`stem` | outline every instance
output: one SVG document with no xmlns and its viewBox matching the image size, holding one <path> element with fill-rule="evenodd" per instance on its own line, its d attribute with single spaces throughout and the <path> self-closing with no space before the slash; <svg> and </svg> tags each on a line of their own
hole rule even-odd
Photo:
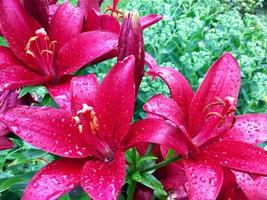
<svg viewBox="0 0 267 200">
<path fill-rule="evenodd" d="M 156 169 L 164 167 L 168 165 L 181 159 L 181 156 L 179 155 L 170 159 L 168 159 L 159 163 L 158 163 L 155 165 L 151 167 L 145 169 L 141 171 L 141 173 L 145 173 L 153 170 L 157 170 Z"/>
<path fill-rule="evenodd" d="M 156 144 L 149 144 L 148 148 L 147 149 L 145 154 L 143 155 L 146 156 L 150 155 L 155 145 Z"/>
<path fill-rule="evenodd" d="M 127 200 L 133 200 L 134 198 L 135 191 L 136 183 L 137 182 L 133 181 L 128 185 L 127 194 Z"/>
</svg>

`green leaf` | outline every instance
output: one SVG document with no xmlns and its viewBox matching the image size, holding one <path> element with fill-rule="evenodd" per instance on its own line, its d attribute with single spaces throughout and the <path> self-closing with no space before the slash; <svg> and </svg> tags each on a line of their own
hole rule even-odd
<svg viewBox="0 0 267 200">
<path fill-rule="evenodd" d="M 131 178 L 137 182 L 141 182 L 141 176 L 139 172 L 137 171 L 130 177 L 133 177 Z"/>
<path fill-rule="evenodd" d="M 59 200 L 71 200 L 69 196 L 69 194 L 67 194 L 59 198 Z"/>
<path fill-rule="evenodd" d="M 23 87 L 20 91 L 19 98 L 20 98 L 26 95 L 26 94 L 30 94 L 29 93 L 33 95 L 37 95 L 35 96 L 39 99 L 43 99 L 46 94 L 48 93 L 45 87 L 43 86 L 25 86 L 27 87 Z"/>
<path fill-rule="evenodd" d="M 162 185 L 160 181 L 155 178 L 152 174 L 147 174 L 148 173 L 144 174 L 141 174 L 141 182 L 139 182 L 146 186 L 154 190 L 154 193 L 157 198 L 162 199 L 166 199 L 167 194 L 164 190 Z"/>
</svg>

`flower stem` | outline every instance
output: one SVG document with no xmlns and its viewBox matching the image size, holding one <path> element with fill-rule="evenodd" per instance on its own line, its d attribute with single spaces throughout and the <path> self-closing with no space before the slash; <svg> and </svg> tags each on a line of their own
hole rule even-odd
<svg viewBox="0 0 267 200">
<path fill-rule="evenodd" d="M 133 181 L 128 185 L 127 192 L 127 200 L 133 200 L 134 198 L 135 191 L 136 183 L 137 182 Z"/>
<path fill-rule="evenodd" d="M 144 155 L 145 156 L 146 156 L 150 155 L 155 145 L 155 144 L 152 143 L 151 145 L 150 143 Z"/>
<path fill-rule="evenodd" d="M 181 159 L 181 156 L 179 155 L 170 159 L 168 159 L 158 163 L 151 167 L 143 169 L 141 172 L 142 173 L 144 173 L 154 170 L 164 167 L 168 165 Z"/>
</svg>

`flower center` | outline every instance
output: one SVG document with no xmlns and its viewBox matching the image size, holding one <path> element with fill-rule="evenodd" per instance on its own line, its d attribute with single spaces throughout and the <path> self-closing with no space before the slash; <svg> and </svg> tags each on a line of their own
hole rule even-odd
<svg viewBox="0 0 267 200">
<path fill-rule="evenodd" d="M 88 141 L 90 146 L 92 146 L 95 151 L 95 156 L 105 162 L 109 162 L 113 160 L 114 158 L 114 154 L 110 147 L 109 146 L 104 140 L 100 138 L 98 133 L 99 127 L 98 119 L 94 110 L 93 107 L 86 105 L 88 104 L 83 104 L 83 105 L 82 109 L 77 112 L 76 116 L 72 117 L 77 126 L 80 134 L 84 133 L 84 130 L 89 130 L 90 134 L 88 136 L 89 140 Z"/>
<path fill-rule="evenodd" d="M 44 73 L 48 75 L 55 75 L 54 62 L 54 54 L 57 41 L 50 41 L 50 39 L 47 34 L 44 28 L 41 28 L 35 31 L 36 35 L 30 38 L 25 48 L 26 54 L 27 54 L 31 56 L 35 59 L 37 65 L 40 66 Z"/>
<path fill-rule="evenodd" d="M 197 146 L 199 146 L 203 144 L 210 139 L 215 137 L 219 135 L 225 131 L 233 127 L 236 121 L 236 117 L 234 115 L 235 109 L 234 105 L 234 101 L 235 99 L 233 97 L 227 96 L 224 100 L 218 97 L 215 98 L 215 101 L 207 105 L 203 110 L 207 113 L 205 118 L 205 122 L 204 122 L 200 131 L 193 140 L 193 143 Z"/>
<path fill-rule="evenodd" d="M 203 109 L 206 110 L 210 110 L 216 106 L 217 106 L 221 107 L 220 112 L 216 111 L 215 112 L 211 111 L 207 113 L 206 117 L 206 121 L 212 116 L 217 116 L 216 121 L 216 122 L 218 121 L 217 125 L 216 125 L 218 128 L 222 126 L 222 125 L 227 119 L 227 118 L 231 117 L 232 121 L 231 119 L 230 127 L 231 129 L 234 125 L 236 120 L 236 118 L 233 113 L 237 110 L 233 107 L 235 98 L 233 97 L 228 96 L 223 100 L 218 97 L 214 98 L 216 99 L 216 101 L 209 104 Z"/>
</svg>

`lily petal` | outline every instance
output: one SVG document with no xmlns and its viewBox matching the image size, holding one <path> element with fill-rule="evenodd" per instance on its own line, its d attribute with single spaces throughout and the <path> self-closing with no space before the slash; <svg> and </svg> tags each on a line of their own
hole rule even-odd
<svg viewBox="0 0 267 200">
<path fill-rule="evenodd" d="M 80 159 L 59 159 L 47 165 L 36 174 L 30 182 L 24 191 L 22 199 L 27 200 L 45 199 L 54 200 L 58 198 L 78 186 L 80 182 L 80 177 L 81 171 L 85 161 Z"/>
<path fill-rule="evenodd" d="M 109 31 L 114 33 L 119 34 L 120 30 L 120 26 L 119 22 L 115 17 L 107 15 L 108 14 L 102 14 L 93 9 L 90 9 L 88 12 L 87 16 L 88 16 L 86 21 L 85 26 L 86 31 L 100 30 Z"/>
<path fill-rule="evenodd" d="M 211 162 L 185 160 L 184 162 L 185 172 L 188 178 L 189 182 L 189 199 L 193 200 L 197 200 L 201 199 L 210 200 L 216 199 L 220 191 L 221 187 L 223 183 L 223 172 L 222 168 L 218 165 Z"/>
<path fill-rule="evenodd" d="M 111 52 L 116 48 L 118 40 L 118 35 L 113 33 L 101 31 L 91 31 L 82 33 L 68 41 L 58 52 L 57 62 L 59 66 L 58 72 L 62 75 L 72 73 L 79 69 L 86 64 L 93 62 L 103 56 L 105 56 Z"/>
<path fill-rule="evenodd" d="M 0 136 L 0 150 L 4 150 L 13 148 L 14 146 L 13 142 L 6 137 L 4 136 Z"/>
<path fill-rule="evenodd" d="M 24 66 L 18 65 L 14 65 L 12 66 L 0 66 L 0 90 L 8 89 L 12 90 L 15 89 L 28 85 L 35 85 L 44 83 L 52 79 L 52 77 L 50 76 L 41 77 Z"/>
<path fill-rule="evenodd" d="M 80 110 L 83 108 L 83 104 L 94 107 L 96 95 L 99 85 L 96 75 L 92 74 L 89 74 L 91 75 L 76 77 L 72 78 L 70 87 L 71 99 L 71 103 L 72 113 L 75 114 Z"/>
<path fill-rule="evenodd" d="M 123 186 L 126 173 L 124 153 L 122 152 L 116 152 L 113 161 L 109 162 L 97 161 L 88 161 L 85 165 L 82 171 L 81 178 L 81 186 L 88 194 L 92 199 L 103 200 L 115 200 L 117 199 L 122 186 Z"/>
<path fill-rule="evenodd" d="M 147 73 L 148 75 L 157 76 L 161 78 L 168 86 L 171 93 L 172 98 L 175 100 L 180 107 L 186 119 L 188 118 L 188 113 L 191 100 L 193 96 L 193 92 L 189 83 L 182 74 L 177 71 L 177 70 L 167 67 L 155 67 L 150 69 Z"/>
<path fill-rule="evenodd" d="M 74 122 L 71 115 L 67 111 L 48 107 L 44 107 L 40 108 L 39 107 L 17 106 L 19 107 L 12 108 L 5 112 L 1 119 L 8 127 L 14 133 L 32 145 L 45 151 L 64 157 L 79 158 L 89 156 L 91 149 L 88 148 L 87 137 L 82 133 L 80 133 L 78 128 Z"/>
<path fill-rule="evenodd" d="M 175 101 L 160 94 L 156 95 L 155 95 L 149 99 L 147 103 L 145 103 L 143 107 L 144 111 L 145 111 L 152 114 L 158 115 L 173 122 L 182 132 L 187 133 L 186 128 L 186 122 L 185 117 L 179 106 Z"/>
<path fill-rule="evenodd" d="M 82 10 L 86 20 L 87 20 L 88 12 L 92 9 L 97 10 L 95 11 L 99 11 L 100 10 L 98 2 L 98 0 L 78 0 L 78 7 Z"/>
<path fill-rule="evenodd" d="M 24 7 L 42 26 L 47 29 L 48 28 L 49 18 L 49 12 L 48 8 L 50 3 L 49 0 L 38 0 L 34 1 L 30 0 L 22 0 L 23 5 Z"/>
<path fill-rule="evenodd" d="M 134 93 L 135 89 L 134 80 L 134 63 L 135 61 L 134 56 L 130 56 L 121 61 L 120 61 L 112 68 L 108 74 L 104 79 L 101 84 L 97 92 L 95 104 L 95 111 L 98 119 L 99 125 L 99 132 L 106 142 L 110 143 L 113 147 L 120 145 L 121 140 L 125 137 L 130 126 L 131 120 L 133 115 L 135 98 Z"/>
<path fill-rule="evenodd" d="M 187 177 L 185 173 L 185 169 L 181 166 L 177 164 L 171 164 L 163 168 L 160 168 L 156 173 L 157 178 L 160 180 L 166 191 L 170 191 L 175 195 L 177 199 L 184 199 L 188 198 L 188 194 L 186 190 L 185 186 L 188 181 Z"/>
<path fill-rule="evenodd" d="M 191 129 L 192 137 L 196 135 L 201 129 L 201 128 L 205 122 L 206 117 L 207 113 L 204 108 L 210 104 L 215 102 L 217 97 L 223 100 L 227 97 L 233 97 L 234 105 L 235 107 L 238 97 L 238 93 L 239 91 L 241 78 L 240 77 L 240 70 L 239 65 L 233 56 L 229 53 L 224 53 L 210 68 L 205 76 L 205 78 L 197 90 L 192 100 L 190 107 L 189 114 L 190 118 L 189 125 Z M 212 110 L 212 112 L 218 112 L 219 108 L 215 106 Z M 206 136 L 207 139 L 210 138 Z M 210 117 L 214 118 L 215 116 Z M 200 135 L 197 136 L 201 137 Z"/>
<path fill-rule="evenodd" d="M 83 16 L 79 8 L 74 8 L 70 3 L 66 2 L 61 5 L 51 19 L 49 30 L 52 41 L 53 40 L 57 42 L 57 49 L 59 49 L 63 46 L 65 42 L 69 40 L 73 37 L 77 35 L 81 32 L 83 20 Z"/>
<path fill-rule="evenodd" d="M 120 36 L 119 34 L 118 51 L 118 57 L 117 55 L 118 61 L 122 60 L 126 57 L 130 55 L 134 55 L 135 57 L 135 66 L 134 73 L 135 79 L 136 95 L 137 95 L 139 87 L 140 84 L 143 77 L 144 71 L 144 55 L 145 57 L 144 50 L 143 33 L 142 31 L 139 19 L 139 15 L 136 13 L 129 13 L 127 17 L 125 18 L 121 27 Z"/>
<path fill-rule="evenodd" d="M 35 31 L 40 28 L 40 26 L 37 21 L 33 18 L 27 12 L 23 7 L 18 0 L 10 0 L 8 1 L 0 1 L 0 24 L 2 31 L 2 33 L 7 41 L 14 54 L 25 63 L 34 69 L 38 70 L 38 68 L 33 57 L 27 54 L 26 53 L 25 48 L 30 38 L 35 35 Z"/>
<path fill-rule="evenodd" d="M 246 115 L 242 115 L 238 116 L 235 124 L 233 128 L 228 131 L 223 137 L 223 140 L 231 141 L 231 140 L 243 142 L 253 144 L 258 144 L 267 141 L 267 114 L 244 114 Z"/>
<path fill-rule="evenodd" d="M 263 199 L 266 197 L 267 191 L 266 182 L 267 184 L 267 177 L 259 177 L 254 179 L 248 174 L 236 171 L 234 171 L 235 177 L 236 175 L 236 180 L 239 185 L 245 194 L 248 198 L 249 199 Z"/>
<path fill-rule="evenodd" d="M 158 65 L 154 58 L 149 54 L 146 52 L 145 53 L 145 64 L 151 69 L 156 68 L 154 67 L 158 67 Z"/>
<path fill-rule="evenodd" d="M 132 125 L 130 130 L 129 131 L 128 135 L 129 137 L 126 143 L 129 148 L 133 146 L 135 146 L 135 144 L 146 143 L 152 143 L 159 144 L 173 149 L 178 152 L 176 153 L 181 153 L 184 155 L 186 155 L 188 151 L 188 148 L 186 143 L 186 139 L 184 138 L 182 133 L 178 132 L 176 127 L 175 127 L 169 123 L 162 120 L 156 119 L 145 119 L 137 122 Z"/>
<path fill-rule="evenodd" d="M 143 17 L 140 18 L 140 20 L 141 26 L 143 30 L 148 27 L 156 23 L 162 19 L 163 17 L 160 15 L 154 14 L 150 14 L 148 15 L 147 15 Z"/>
<path fill-rule="evenodd" d="M 200 158 L 214 161 L 226 167 L 247 172 L 260 174 L 267 175 L 267 152 L 260 148 L 253 145 L 236 141 L 223 141 L 214 143 L 204 148 L 195 155 Z"/>
<path fill-rule="evenodd" d="M 50 95 L 56 102 L 60 108 L 65 110 L 71 113 L 71 103 L 70 86 L 70 79 L 67 79 L 67 80 L 59 84 L 55 85 L 46 85 L 46 87 Z"/>
<path fill-rule="evenodd" d="M 0 67 L 6 67 L 12 65 L 19 65 L 21 64 L 18 59 L 17 59 L 13 53 L 10 48 L 2 46 L 0 46 Z"/>
</svg>

